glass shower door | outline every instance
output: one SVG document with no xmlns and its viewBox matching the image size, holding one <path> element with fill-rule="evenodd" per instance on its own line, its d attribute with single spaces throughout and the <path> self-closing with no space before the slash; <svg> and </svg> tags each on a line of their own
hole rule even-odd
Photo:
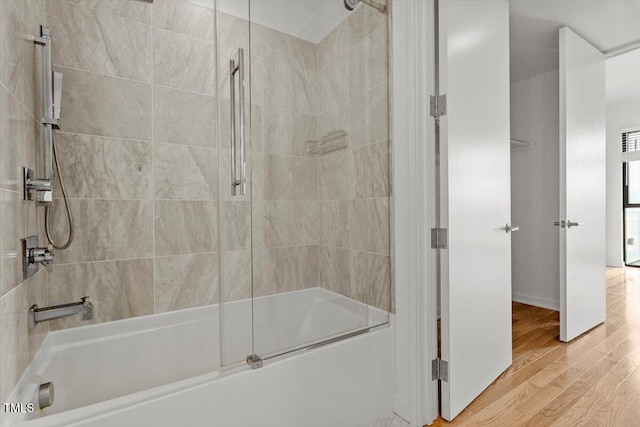
<svg viewBox="0 0 640 427">
<path fill-rule="evenodd" d="M 342 0 L 312 0 L 301 2 L 284 2 L 276 0 L 250 0 L 250 58 L 253 154 L 252 222 L 253 317 L 253 351 L 256 362 L 301 348 L 364 331 L 387 322 L 391 304 L 390 217 L 387 44 L 388 12 L 382 3 L 379 9 L 361 4 L 352 11 L 346 9 Z"/>
<path fill-rule="evenodd" d="M 253 354 L 252 285 L 251 251 L 252 237 L 251 219 L 252 205 L 252 149 L 254 139 L 251 130 L 252 119 L 250 74 L 249 0 L 218 0 L 216 9 L 218 88 L 218 132 L 220 144 L 219 167 L 220 203 L 221 310 L 222 366 L 229 366 L 245 362 L 247 355 Z"/>
</svg>

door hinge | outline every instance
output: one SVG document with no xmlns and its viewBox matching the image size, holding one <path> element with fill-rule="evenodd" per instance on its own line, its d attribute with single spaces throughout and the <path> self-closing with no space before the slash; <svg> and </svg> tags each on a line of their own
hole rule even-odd
<svg viewBox="0 0 640 427">
<path fill-rule="evenodd" d="M 440 95 L 436 96 L 432 95 L 430 97 L 430 115 L 435 118 L 438 118 L 442 116 L 446 115 L 446 107 L 447 99 L 446 95 Z"/>
<path fill-rule="evenodd" d="M 436 249 L 447 249 L 447 228 L 431 228 L 431 248 Z"/>
<path fill-rule="evenodd" d="M 432 361 L 432 381 L 439 380 L 446 382 L 448 382 L 448 362 L 441 359 L 437 358 Z"/>
</svg>

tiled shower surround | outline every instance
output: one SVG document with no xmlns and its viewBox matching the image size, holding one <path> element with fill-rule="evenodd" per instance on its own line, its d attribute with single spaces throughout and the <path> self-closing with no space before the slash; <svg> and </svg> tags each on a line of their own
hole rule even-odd
<svg viewBox="0 0 640 427">
<path fill-rule="evenodd" d="M 36 166 L 41 146 L 41 125 L 35 120 L 41 118 L 40 101 L 40 50 L 27 35 L 38 34 L 40 26 L 44 20 L 44 3 L 40 1 L 11 1 L 0 0 L 0 356 L 0 403 L 4 402 L 40 345 L 48 330 L 48 324 L 40 325 L 32 331 L 27 330 L 27 308 L 32 304 L 47 305 L 47 271 L 43 269 L 26 281 L 22 281 L 21 238 L 39 233 L 41 241 L 44 237 L 43 225 L 43 211 L 32 204 L 22 201 L 22 165 Z"/>
<path fill-rule="evenodd" d="M 2 249 L 0 289 L 0 349 L 2 354 L 0 400 L 7 396 L 48 330 L 151 314 L 250 297 L 252 279 L 256 296 L 320 286 L 386 310 L 391 306 L 389 215 L 390 206 L 387 66 L 387 17 L 368 7 L 360 7 L 317 45 L 253 23 L 250 54 L 247 21 L 218 12 L 217 24 L 212 1 L 154 0 L 153 4 L 136 1 L 98 0 L 0 0 L 0 138 L 0 220 Z M 75 220 L 75 240 L 67 251 L 55 251 L 55 267 L 21 284 L 19 238 L 37 232 L 44 243 L 43 210 L 21 200 L 19 170 L 24 164 L 34 168 L 41 138 L 35 118 L 40 116 L 40 54 L 24 34 L 38 34 L 41 22 L 52 28 L 54 70 L 64 72 L 61 130 L 56 133 L 57 152 Z M 230 197 L 229 62 L 239 47 L 245 48 L 253 86 L 247 93 L 250 112 L 250 195 Z M 31 304 L 50 305 L 78 300 L 88 294 L 97 309 L 91 323 L 69 318 L 38 326 L 34 333 L 26 333 L 26 308 Z M 322 156 L 308 156 L 305 143 L 337 129 L 348 132 L 348 148 Z M 68 230 L 59 185 L 55 190 L 54 234 L 63 239 Z"/>
</svg>

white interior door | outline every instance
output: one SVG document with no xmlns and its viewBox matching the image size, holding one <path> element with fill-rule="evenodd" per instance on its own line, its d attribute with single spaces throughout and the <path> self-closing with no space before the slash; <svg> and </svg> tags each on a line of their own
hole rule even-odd
<svg viewBox="0 0 640 427">
<path fill-rule="evenodd" d="M 473 400 L 512 363 L 511 314 L 511 239 L 504 226 L 510 221 L 510 176 L 509 41 L 508 2 L 504 0 L 441 0 L 439 8 L 439 63 L 440 93 L 447 95 L 447 112 L 441 119 L 441 209 L 442 227 L 448 228 L 448 248 L 441 254 L 441 337 L 442 359 L 448 362 L 448 381 L 443 381 L 441 391 L 442 416 L 450 421 Z"/>
<path fill-rule="evenodd" d="M 606 200 L 605 185 L 606 180 L 605 69 L 604 55 L 598 50 L 567 27 L 560 29 L 560 194 L 560 340 L 567 342 L 605 321 L 606 309 L 606 291 L 605 268 L 606 264 L 605 207 Z"/>
</svg>

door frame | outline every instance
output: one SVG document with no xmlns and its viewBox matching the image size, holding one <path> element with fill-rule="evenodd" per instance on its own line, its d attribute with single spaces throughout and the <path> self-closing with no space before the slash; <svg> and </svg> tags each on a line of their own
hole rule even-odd
<svg viewBox="0 0 640 427">
<path fill-rule="evenodd" d="M 437 357 L 437 303 L 436 256 L 430 245 L 430 229 L 435 227 L 435 127 L 429 112 L 429 95 L 434 93 L 435 75 L 434 0 L 395 0 L 391 2 L 392 8 L 391 54 L 393 93 L 391 98 L 393 154 L 393 231 L 395 302 L 396 314 L 390 318 L 394 329 L 394 370 L 396 386 L 394 394 L 394 412 L 414 426 L 430 425 L 438 417 L 438 382 L 431 379 L 431 361 Z"/>
<path fill-rule="evenodd" d="M 628 192 L 625 184 L 626 180 L 626 170 L 628 162 L 640 161 L 640 152 L 621 152 L 622 174 L 622 203 L 621 207 L 622 211 L 622 253 L 623 255 L 622 262 L 625 267 L 634 267 L 638 268 L 639 266 L 627 264 L 626 255 L 626 208 L 640 208 L 640 204 L 628 204 Z M 618 140 L 621 144 L 622 140 L 623 134 L 629 132 L 635 132 L 640 130 L 640 123 L 639 125 L 623 128 L 618 130 Z"/>
<path fill-rule="evenodd" d="M 626 241 L 627 237 L 626 216 L 626 210 L 629 208 L 640 208 L 640 203 L 629 203 L 628 198 L 628 187 L 626 178 L 628 163 L 640 160 L 625 160 L 622 164 L 622 210 L 622 228 L 623 234 L 622 238 L 623 248 L 623 262 L 626 267 L 632 267 L 639 268 L 640 265 L 628 264 L 627 261 L 627 246 Z"/>
</svg>

